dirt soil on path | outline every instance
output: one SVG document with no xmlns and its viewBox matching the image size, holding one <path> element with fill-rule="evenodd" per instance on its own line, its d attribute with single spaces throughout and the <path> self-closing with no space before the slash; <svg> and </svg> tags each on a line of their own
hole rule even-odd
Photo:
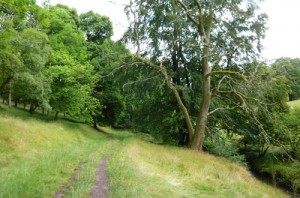
<svg viewBox="0 0 300 198">
<path fill-rule="evenodd" d="M 107 155 L 101 160 L 98 167 L 96 180 L 90 197 L 93 198 L 108 198 L 108 184 L 107 168 L 107 164 L 109 157 L 109 155 Z"/>
<path fill-rule="evenodd" d="M 70 190 L 70 186 L 74 183 L 76 182 L 76 176 L 80 170 L 84 162 L 80 162 L 77 166 L 73 171 L 71 176 L 67 183 L 60 187 L 57 191 L 54 196 L 54 198 L 61 198 L 65 197 L 65 194 Z"/>
</svg>

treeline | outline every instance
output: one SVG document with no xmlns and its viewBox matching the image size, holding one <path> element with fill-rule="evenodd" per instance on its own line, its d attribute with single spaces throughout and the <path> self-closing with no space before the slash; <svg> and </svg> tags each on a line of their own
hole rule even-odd
<svg viewBox="0 0 300 198">
<path fill-rule="evenodd" d="M 64 113 L 73 117 L 78 117 L 85 121 L 96 124 L 99 120 L 110 122 L 116 119 L 116 113 L 110 112 L 122 110 L 123 106 L 118 89 L 114 87 L 111 80 L 107 76 L 111 69 L 119 65 L 129 55 L 129 51 L 119 42 L 115 42 L 110 39 L 113 33 L 112 24 L 108 18 L 92 12 L 93 11 L 79 15 L 76 10 L 60 4 L 53 6 L 44 3 L 44 8 L 37 6 L 33 0 L 22 0 L 18 1 L 1 1 L 0 20 L 0 63 L 1 67 L 0 92 L 3 99 L 11 106 L 13 100 L 16 106 L 20 103 L 30 106 L 29 110 L 32 114 L 37 108 L 41 108 L 44 112 L 54 112 L 56 120 L 59 113 Z M 116 109 L 105 110 L 113 103 Z"/>
</svg>

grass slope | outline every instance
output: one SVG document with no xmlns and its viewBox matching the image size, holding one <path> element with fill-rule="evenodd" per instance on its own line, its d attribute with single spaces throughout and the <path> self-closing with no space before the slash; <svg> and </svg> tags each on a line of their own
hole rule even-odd
<svg viewBox="0 0 300 198">
<path fill-rule="evenodd" d="M 77 176 L 76 180 L 70 188 L 71 190 L 67 192 L 67 197 L 88 197 L 95 175 L 96 168 L 99 161 L 112 147 L 111 143 L 107 141 L 107 138 L 86 125 L 63 121 L 54 122 L 48 121 L 43 121 L 38 118 L 31 118 L 28 113 L 15 109 L 8 110 L 1 106 L 0 114 L 0 197 L 12 198 L 21 197 L 52 197 L 59 188 L 67 182 L 74 168 L 81 162 L 81 169 Z"/>
<path fill-rule="evenodd" d="M 287 103 L 291 108 L 295 108 L 296 107 L 300 108 L 300 99 L 298 100 L 296 100 L 287 102 Z"/>
<path fill-rule="evenodd" d="M 257 180 L 243 167 L 222 158 L 218 158 L 208 154 L 200 154 L 190 150 L 173 147 L 159 146 L 134 139 L 131 140 L 117 152 L 112 155 L 109 163 L 110 191 L 110 197 L 116 198 L 123 197 L 189 197 L 202 197 L 200 198 L 217 197 L 219 198 L 226 197 L 230 198 L 235 197 L 272 198 L 289 197 L 285 193 Z"/>
<path fill-rule="evenodd" d="M 31 117 L 27 112 L 15 109 L 8 110 L 0 105 L 0 197 L 10 198 L 25 197 L 53 197 L 59 188 L 68 183 L 66 197 L 89 197 L 96 174 L 96 169 L 100 159 L 110 153 L 108 170 L 110 186 L 109 191 L 110 197 L 115 198 L 128 197 L 133 198 L 156 197 L 242 197 L 288 197 L 283 192 L 258 181 L 247 172 L 244 168 L 225 159 L 206 154 L 200 154 L 190 150 L 152 144 L 137 139 L 127 132 L 114 131 L 106 128 L 101 129 L 115 138 L 111 141 L 105 136 L 86 125 L 61 120 L 57 122 L 50 121 L 40 116 Z M 73 170 L 79 166 L 79 170 L 72 182 L 68 182 L 71 177 Z"/>
</svg>

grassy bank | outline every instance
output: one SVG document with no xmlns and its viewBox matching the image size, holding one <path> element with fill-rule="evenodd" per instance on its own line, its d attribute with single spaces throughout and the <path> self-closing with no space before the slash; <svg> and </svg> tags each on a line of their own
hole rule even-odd
<svg viewBox="0 0 300 198">
<path fill-rule="evenodd" d="M 0 197 L 52 197 L 60 186 L 64 185 L 68 180 L 73 171 L 80 163 L 82 167 L 77 177 L 86 178 L 78 184 L 75 180 L 71 190 L 68 194 L 83 194 L 88 193 L 92 185 L 92 180 L 94 179 L 96 167 L 100 158 L 107 153 L 111 146 L 106 137 L 90 127 L 86 125 L 63 121 L 53 122 L 37 115 L 31 118 L 28 113 L 14 108 L 10 110 L 1 105 L 0 116 L 0 192 Z"/>
<path fill-rule="evenodd" d="M 219 158 L 206 154 L 200 154 L 189 150 L 172 147 L 160 146 L 133 139 L 120 148 L 119 152 L 113 154 L 109 162 L 110 192 L 110 197 L 116 198 L 123 197 L 217 197 L 219 198 L 224 197 L 255 197 L 259 198 L 264 197 L 288 197 L 285 193 L 257 180 L 252 176 L 244 168 L 225 159 Z"/>
<path fill-rule="evenodd" d="M 105 155 L 110 154 L 108 167 L 109 181 L 109 193 L 111 198 L 131 197 L 129 198 L 160 197 L 245 197 L 288 197 L 283 192 L 268 185 L 258 181 L 253 177 L 244 168 L 225 159 L 206 154 L 200 154 L 190 150 L 173 147 L 156 145 L 134 138 L 132 133 L 124 131 L 117 131 L 106 128 L 100 128 L 105 133 L 99 133 L 87 125 L 62 120 L 55 122 L 43 116 L 37 115 L 31 116 L 26 112 L 13 108 L 9 110 L 0 105 L 0 197 L 26 197 L 53 197 L 57 191 L 63 187 L 65 197 L 89 197 L 95 179 L 98 163 Z"/>
<path fill-rule="evenodd" d="M 296 107 L 300 108 L 300 99 L 298 100 L 290 101 L 287 103 L 291 108 L 295 108 Z"/>
</svg>

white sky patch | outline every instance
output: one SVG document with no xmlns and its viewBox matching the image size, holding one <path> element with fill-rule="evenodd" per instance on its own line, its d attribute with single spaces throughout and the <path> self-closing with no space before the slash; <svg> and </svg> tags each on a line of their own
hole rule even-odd
<svg viewBox="0 0 300 198">
<path fill-rule="evenodd" d="M 61 4 L 66 5 L 77 10 L 79 15 L 80 14 L 85 13 L 92 10 L 96 13 L 98 13 L 101 15 L 108 16 L 113 24 L 113 28 L 114 34 L 112 38 L 113 40 L 117 40 L 121 38 L 123 35 L 128 26 L 128 23 L 126 14 L 124 13 L 124 9 L 125 5 L 130 1 L 128 0 L 50 0 L 51 5 Z M 37 4 L 40 5 L 45 1 L 43 0 L 36 0 Z"/>
<path fill-rule="evenodd" d="M 260 4 L 261 10 L 269 16 L 269 20 L 267 24 L 268 29 L 266 33 L 266 37 L 262 42 L 264 49 L 262 52 L 262 57 L 268 60 L 273 60 L 282 57 L 300 58 L 300 0 L 266 0 Z M 54 5 L 59 3 L 74 8 L 76 8 L 79 14 L 87 12 L 91 10 L 102 15 L 108 16 L 113 23 L 114 33 L 113 40 L 119 40 L 128 26 L 127 18 L 124 12 L 124 5 L 129 3 L 129 0 L 51 0 L 51 4 Z M 39 5 L 45 0 L 36 0 Z"/>
<path fill-rule="evenodd" d="M 266 33 L 266 37 L 263 42 L 265 48 L 262 53 L 262 57 L 270 60 L 275 59 L 282 57 L 300 58 L 300 0 L 265 0 L 265 2 L 261 3 L 261 10 L 267 14 L 269 18 L 267 25 L 268 29 Z"/>
</svg>

